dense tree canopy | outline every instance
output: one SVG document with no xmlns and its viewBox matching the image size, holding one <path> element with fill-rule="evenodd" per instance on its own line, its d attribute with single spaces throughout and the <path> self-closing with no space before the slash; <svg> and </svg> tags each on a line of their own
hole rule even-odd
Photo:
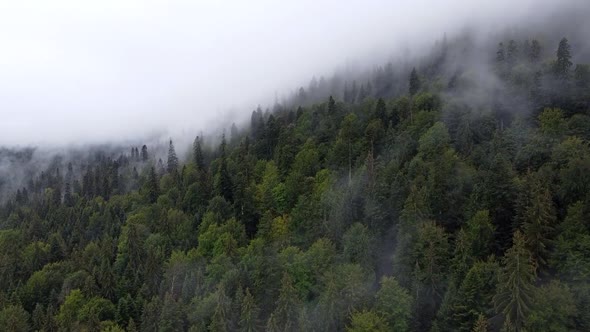
<svg viewBox="0 0 590 332">
<path fill-rule="evenodd" d="M 126 148 L 124 153 L 89 152 L 89 157 L 57 159 L 41 172 L 31 173 L 22 188 L 6 194 L 0 209 L 0 326 L 12 331 L 391 331 L 586 331 L 590 329 L 590 104 L 588 64 L 574 64 L 574 51 L 565 38 L 553 46 L 536 39 L 520 42 L 515 38 L 503 41 L 484 58 L 500 87 L 481 86 L 470 67 L 444 67 L 470 45 L 444 43 L 419 65 L 378 67 L 369 75 L 337 83 L 322 78 L 299 90 L 295 98 L 266 111 L 259 107 L 252 114 L 249 128 L 231 129 L 231 139 L 196 136 L 188 157 L 176 153 L 172 140 L 160 150 L 147 146 Z"/>
</svg>

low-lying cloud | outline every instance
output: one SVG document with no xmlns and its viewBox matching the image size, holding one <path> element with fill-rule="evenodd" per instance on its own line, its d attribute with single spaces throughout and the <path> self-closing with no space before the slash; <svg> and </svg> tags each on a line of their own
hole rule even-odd
<svg viewBox="0 0 590 332">
<path fill-rule="evenodd" d="M 452 35 L 469 26 L 477 26 L 483 34 L 496 29 L 509 29 L 524 22 L 550 19 L 552 14 L 563 8 L 590 8 L 586 0 L 551 1 L 547 0 L 499 1 L 377 1 L 313 1 L 309 0 L 287 1 L 114 1 L 84 2 L 83 1 L 17 1 L 0 4 L 0 145 L 52 145 L 118 142 L 156 135 L 190 135 L 230 121 L 249 118 L 251 110 L 258 104 L 271 103 L 274 98 L 306 84 L 313 75 L 330 75 L 336 67 L 357 64 L 372 65 L 392 55 L 406 54 L 428 47 L 445 33 Z"/>
</svg>

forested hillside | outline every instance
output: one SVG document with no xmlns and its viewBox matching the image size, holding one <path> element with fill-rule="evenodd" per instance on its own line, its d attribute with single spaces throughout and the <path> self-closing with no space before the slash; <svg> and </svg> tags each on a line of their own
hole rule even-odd
<svg viewBox="0 0 590 332">
<path fill-rule="evenodd" d="M 546 41 L 534 40 L 504 40 L 486 52 L 470 52 L 468 40 L 441 41 L 427 58 L 409 67 L 390 64 L 353 79 L 341 78 L 338 83 L 314 82 L 271 110 L 254 110 L 249 128 L 232 128 L 212 150 L 213 137 L 196 137 L 189 160 L 179 160 L 171 139 L 166 160 L 146 146 L 132 147 L 130 153 L 97 150 L 73 156 L 56 156 L 42 172 L 23 172 L 26 181 L 15 191 L 5 191 L 0 212 L 0 324 L 7 331 L 509 331 L 590 331 L 590 67 L 571 58 L 575 51 L 566 40 Z M 26 154 L 7 151 L 6 155 L 32 158 Z"/>
</svg>

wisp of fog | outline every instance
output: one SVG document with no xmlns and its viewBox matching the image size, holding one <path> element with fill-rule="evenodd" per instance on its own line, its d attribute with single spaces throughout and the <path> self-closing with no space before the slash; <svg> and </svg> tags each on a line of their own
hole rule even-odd
<svg viewBox="0 0 590 332">
<path fill-rule="evenodd" d="M 268 0 L 250 1 L 114 1 L 87 2 L 60 0 L 56 1 L 13 1 L 0 3 L 0 145 L 36 146 L 117 142 L 145 137 L 194 136 L 198 131 L 221 127 L 248 117 L 257 104 L 268 104 L 309 81 L 313 75 L 329 75 L 339 66 L 371 66 L 388 57 L 417 52 L 445 34 L 452 34 L 476 25 L 484 34 L 494 28 L 505 28 L 527 21 L 549 17 L 558 8 L 588 5 L 586 1 L 504 0 L 482 2 L 460 0 L 438 1 L 416 0 L 390 1 L 375 0 L 359 1 L 272 1 Z"/>
</svg>

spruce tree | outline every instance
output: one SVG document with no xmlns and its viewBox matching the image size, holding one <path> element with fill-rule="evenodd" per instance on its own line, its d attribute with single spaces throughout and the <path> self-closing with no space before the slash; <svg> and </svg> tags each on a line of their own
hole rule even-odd
<svg viewBox="0 0 590 332">
<path fill-rule="evenodd" d="M 178 171 L 178 164 L 179 166 L 178 158 L 175 151 L 174 145 L 172 140 L 170 138 L 169 145 L 168 155 L 167 166 L 167 172 L 170 174 L 176 174 Z"/>
<path fill-rule="evenodd" d="M 488 330 L 488 325 L 487 320 L 484 315 L 480 314 L 472 330 L 472 332 L 487 332 Z"/>
<path fill-rule="evenodd" d="M 64 205 L 68 206 L 68 207 L 72 206 L 73 202 L 73 198 L 71 190 L 71 186 L 69 182 L 67 182 L 65 183 L 64 192 Z"/>
<path fill-rule="evenodd" d="M 334 98 L 331 96 L 329 97 L 328 108 L 328 114 L 331 116 L 335 115 L 337 111 L 336 103 Z"/>
<path fill-rule="evenodd" d="M 517 60 L 518 54 L 518 47 L 516 41 L 512 40 L 510 40 L 507 47 L 506 52 L 506 58 L 507 62 L 511 67 L 514 66 Z"/>
<path fill-rule="evenodd" d="M 148 153 L 147 146 L 145 145 L 142 146 L 141 154 L 141 158 L 143 162 L 146 162 L 148 159 L 149 158 Z"/>
<path fill-rule="evenodd" d="M 150 169 L 148 180 L 148 199 L 150 203 L 154 203 L 156 202 L 158 197 L 159 197 L 159 184 L 158 177 L 156 173 L 155 168 L 152 166 Z"/>
<path fill-rule="evenodd" d="M 532 256 L 526 247 L 525 236 L 519 231 L 515 231 L 513 238 L 513 246 L 506 253 L 503 259 L 504 267 L 500 273 L 498 286 L 496 294 L 493 299 L 496 311 L 502 313 L 511 326 L 517 331 L 523 331 L 523 325 L 528 315 L 531 311 L 532 299 L 534 288 L 533 284 L 535 280 L 535 267 Z"/>
<path fill-rule="evenodd" d="M 210 324 L 208 327 L 210 332 L 228 332 L 233 330 L 231 324 L 230 316 L 231 314 L 231 299 L 226 295 L 224 290 L 220 287 L 217 291 L 216 296 L 216 305 L 212 319 Z"/>
<path fill-rule="evenodd" d="M 300 300 L 297 291 L 293 285 L 293 282 L 289 274 L 285 272 L 283 275 L 279 292 L 279 297 L 276 303 L 275 309 L 272 314 L 276 321 L 276 325 L 283 331 L 297 331 L 298 329 L 297 323 L 298 321 L 300 305 Z"/>
<path fill-rule="evenodd" d="M 549 253 L 550 238 L 556 218 L 550 193 L 548 189 L 544 186 L 540 180 L 535 177 L 533 185 L 531 189 L 529 202 L 526 204 L 523 218 L 524 222 L 522 227 L 527 246 L 536 262 L 540 265 L 546 265 L 546 260 Z"/>
<path fill-rule="evenodd" d="M 555 73 L 557 77 L 561 79 L 565 79 L 569 78 L 569 73 L 572 66 L 570 50 L 570 46 L 567 39 L 563 38 L 560 42 L 558 47 L 557 54 L 557 60 L 555 64 Z"/>
<path fill-rule="evenodd" d="M 533 39 L 530 47 L 529 52 L 527 55 L 529 59 L 530 62 L 534 64 L 538 63 L 540 61 L 541 51 L 541 46 L 538 40 L 534 39 Z"/>
<path fill-rule="evenodd" d="M 239 330 L 243 332 L 255 332 L 261 330 L 260 326 L 259 317 L 260 310 L 256 304 L 255 300 L 248 288 L 247 288 L 241 304 L 241 310 L 239 322 Z"/>
<path fill-rule="evenodd" d="M 193 155 L 194 161 L 196 166 L 199 171 L 203 171 L 205 166 L 204 164 L 204 160 L 201 145 L 201 138 L 197 135 L 193 143 Z"/>
</svg>

